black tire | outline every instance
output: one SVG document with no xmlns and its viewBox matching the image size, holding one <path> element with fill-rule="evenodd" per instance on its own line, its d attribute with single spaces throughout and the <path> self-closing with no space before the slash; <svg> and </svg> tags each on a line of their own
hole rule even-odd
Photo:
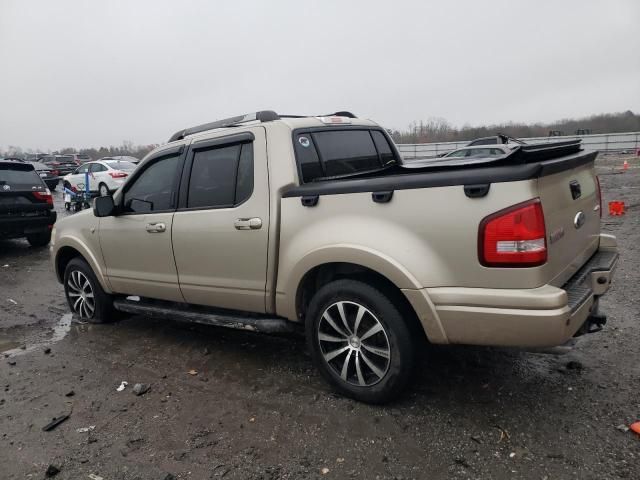
<svg viewBox="0 0 640 480">
<path fill-rule="evenodd" d="M 338 392 L 363 402 L 378 404 L 389 402 L 401 393 L 410 378 L 415 360 L 415 348 L 408 323 L 411 319 L 405 319 L 396 305 L 381 291 L 363 282 L 343 279 L 332 282 L 322 287 L 314 296 L 309 306 L 306 321 L 307 341 L 314 363 L 322 375 Z M 338 328 L 334 328 L 325 316 L 325 311 Z M 344 352 L 327 360 L 339 350 Z M 345 326 L 340 307 L 346 319 Z M 375 334 L 366 335 L 379 328 Z M 361 307 L 366 311 L 359 315 Z M 389 356 L 380 355 L 386 352 Z"/>
<path fill-rule="evenodd" d="M 51 239 L 51 230 L 46 230 L 48 231 L 38 233 L 30 234 L 26 235 L 27 240 L 32 247 L 41 247 L 45 246 L 49 244 Z"/>
<path fill-rule="evenodd" d="M 65 210 L 69 211 L 71 208 L 71 204 L 69 202 L 65 202 L 64 205 Z"/>
<path fill-rule="evenodd" d="M 113 298 L 104 291 L 87 262 L 82 257 L 75 257 L 67 264 L 64 275 L 64 282 L 65 296 L 70 308 L 74 314 L 79 315 L 81 319 L 94 323 L 104 323 L 114 321 L 119 318 L 118 312 L 113 307 Z M 93 310 L 88 302 L 91 297 L 81 299 L 86 302 L 83 308 L 77 294 L 82 291 L 86 294 L 89 292 L 93 295 Z M 84 287 L 84 282 L 85 278 L 91 288 Z"/>
<path fill-rule="evenodd" d="M 109 189 L 106 184 L 102 183 L 100 183 L 98 187 L 98 196 L 106 196 L 110 194 Z M 103 195 L 103 186 L 105 190 L 106 188 L 106 195 Z"/>
</svg>

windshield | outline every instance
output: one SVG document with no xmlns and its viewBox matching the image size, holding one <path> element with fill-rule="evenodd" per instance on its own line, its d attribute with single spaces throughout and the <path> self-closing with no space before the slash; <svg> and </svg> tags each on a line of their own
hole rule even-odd
<svg viewBox="0 0 640 480">
<path fill-rule="evenodd" d="M 136 165 L 128 161 L 118 160 L 110 160 L 103 162 L 108 166 L 113 169 L 120 170 L 134 170 L 136 167 Z"/>
</svg>

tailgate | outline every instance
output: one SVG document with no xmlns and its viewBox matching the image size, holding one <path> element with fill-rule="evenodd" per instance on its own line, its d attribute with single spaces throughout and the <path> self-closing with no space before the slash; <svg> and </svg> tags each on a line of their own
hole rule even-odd
<svg viewBox="0 0 640 480">
<path fill-rule="evenodd" d="M 36 172 L 31 164 L 0 162 L 0 216 L 5 217 L 31 215 L 48 215 L 48 210 L 52 208 L 45 201 L 37 199 L 35 195 L 39 192 L 43 193 L 47 191 L 46 186 Z"/>
<path fill-rule="evenodd" d="M 538 178 L 538 189 L 544 212 L 547 235 L 548 261 L 545 270 L 549 283 L 555 286 L 562 286 L 598 249 L 600 229 L 600 195 L 594 167 L 594 160 L 576 167 Z"/>
</svg>

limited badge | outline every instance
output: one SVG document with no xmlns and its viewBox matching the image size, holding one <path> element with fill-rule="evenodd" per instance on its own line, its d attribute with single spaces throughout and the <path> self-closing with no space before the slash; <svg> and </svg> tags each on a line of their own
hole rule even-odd
<svg viewBox="0 0 640 480">
<path fill-rule="evenodd" d="M 302 136 L 298 138 L 298 140 L 301 146 L 306 148 L 310 146 L 310 141 L 308 137 Z"/>
</svg>

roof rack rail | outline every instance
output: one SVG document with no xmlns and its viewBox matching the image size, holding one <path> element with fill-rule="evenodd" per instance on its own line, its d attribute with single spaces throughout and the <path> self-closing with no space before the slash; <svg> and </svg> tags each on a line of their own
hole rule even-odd
<svg viewBox="0 0 640 480">
<path fill-rule="evenodd" d="M 248 122 L 255 121 L 266 122 L 280 119 L 280 117 L 275 111 L 267 110 L 228 118 L 196 126 L 181 130 L 172 135 L 168 142 L 184 139 L 187 136 L 218 128 L 228 127 Z"/>
<path fill-rule="evenodd" d="M 327 114 L 309 116 L 303 115 L 280 115 L 281 118 L 299 118 L 320 117 L 327 117 L 336 116 L 352 118 L 357 118 L 356 115 L 348 111 L 338 111 L 338 112 Z"/>
<path fill-rule="evenodd" d="M 338 116 L 352 118 L 358 118 L 354 114 L 348 111 L 340 111 L 326 115 L 318 115 L 321 116 Z"/>
<path fill-rule="evenodd" d="M 196 126 L 181 130 L 172 135 L 168 142 L 184 139 L 187 136 L 219 128 L 229 127 L 253 121 L 266 122 L 277 120 L 281 118 L 306 118 L 306 116 L 292 115 L 279 115 L 274 111 L 267 110 L 228 118 Z M 338 112 L 315 116 L 320 117 L 327 117 L 336 116 L 352 118 L 357 118 L 353 113 L 346 111 L 338 111 Z"/>
</svg>

